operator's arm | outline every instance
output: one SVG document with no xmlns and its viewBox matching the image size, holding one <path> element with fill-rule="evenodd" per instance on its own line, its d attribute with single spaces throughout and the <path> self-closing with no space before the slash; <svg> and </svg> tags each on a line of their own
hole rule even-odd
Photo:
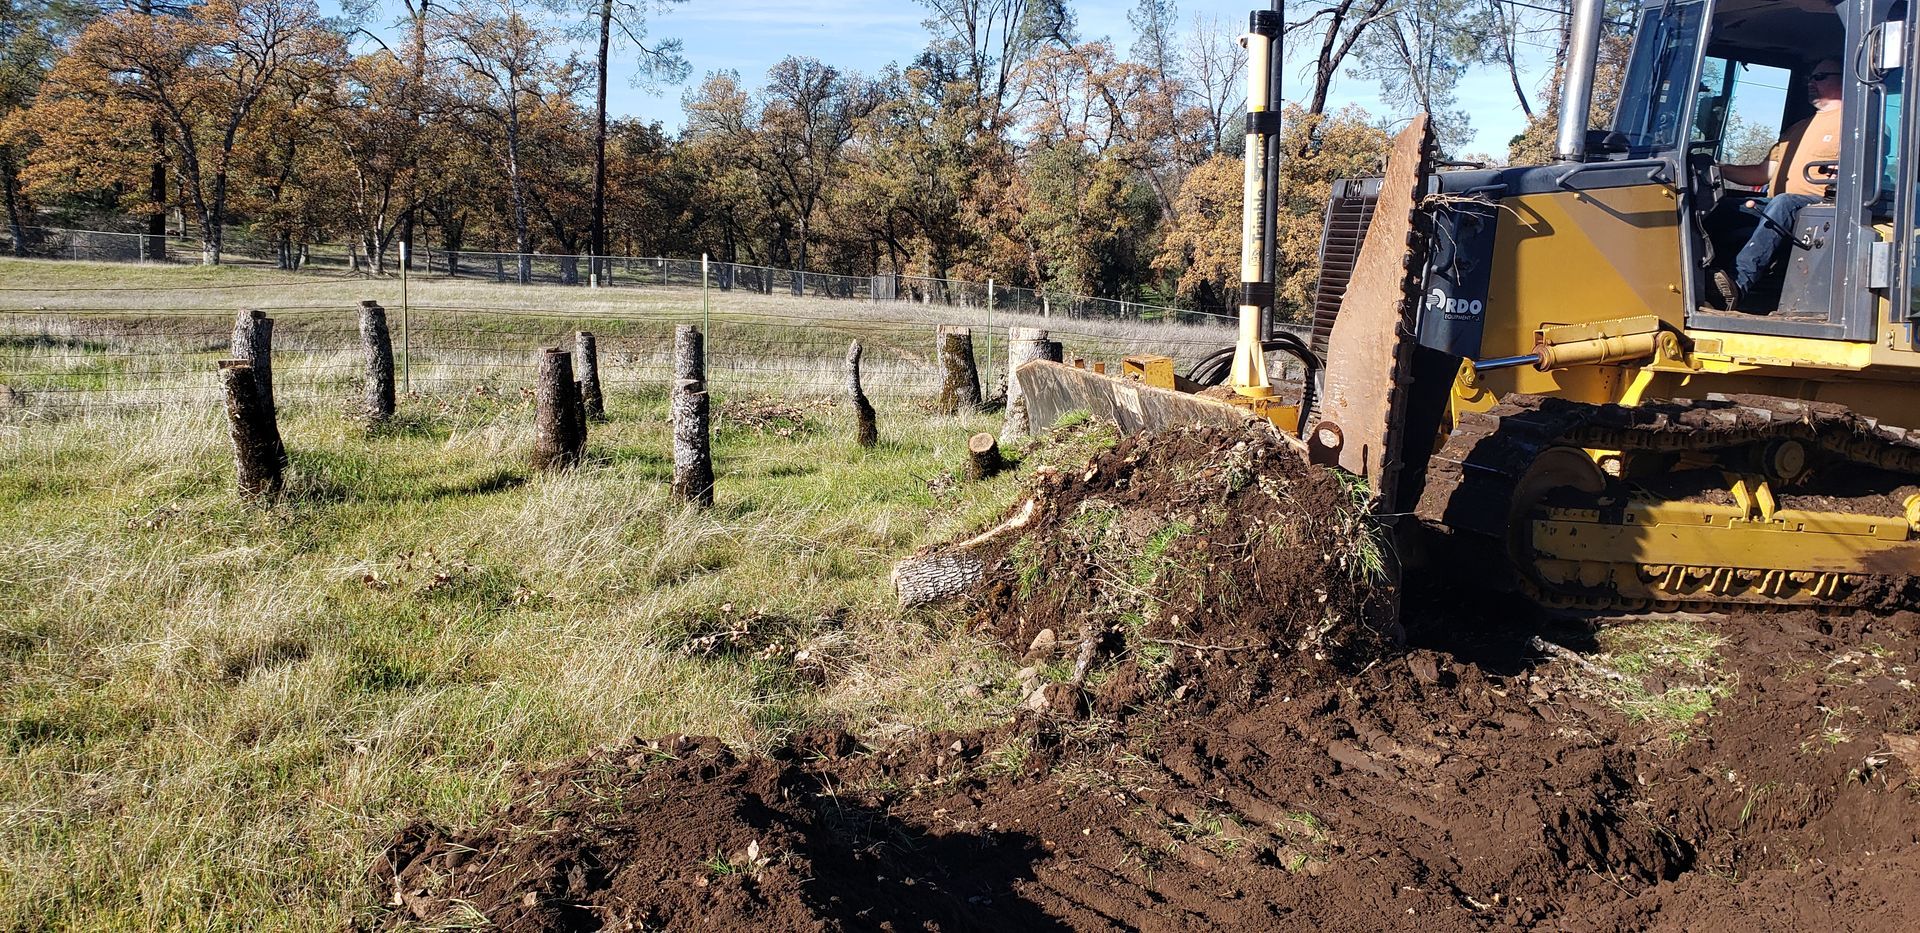
<svg viewBox="0 0 1920 933">
<path fill-rule="evenodd" d="M 1719 170 L 1723 178 L 1728 182 L 1745 187 L 1764 187 L 1768 185 L 1778 169 L 1778 162 L 1772 160 L 1762 163 L 1743 165 L 1722 165 Z"/>
<path fill-rule="evenodd" d="M 1791 141 L 1797 140 L 1805 130 L 1809 121 L 1801 121 L 1788 129 L 1781 139 L 1770 148 L 1764 161 L 1752 164 L 1736 165 L 1720 165 L 1720 174 L 1725 182 L 1745 187 L 1770 188 Z"/>
</svg>

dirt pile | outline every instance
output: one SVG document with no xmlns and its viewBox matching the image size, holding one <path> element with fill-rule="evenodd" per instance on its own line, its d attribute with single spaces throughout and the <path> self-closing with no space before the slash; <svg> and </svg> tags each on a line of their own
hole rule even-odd
<svg viewBox="0 0 1920 933">
<path fill-rule="evenodd" d="M 932 917 L 966 926 L 971 895 L 997 887 L 967 840 L 940 840 L 887 814 L 876 797 L 847 792 L 853 781 L 933 780 L 963 767 L 967 757 L 936 736 L 888 755 L 868 754 L 842 732 L 797 737 L 774 758 L 739 757 L 716 738 L 681 737 L 635 742 L 522 776 L 519 797 L 482 827 L 456 832 L 418 823 L 399 832 L 369 874 L 390 908 L 389 925 L 481 922 L 512 930 L 632 930 L 699 927 L 738 929 L 747 917 L 758 930 L 810 930 L 838 926 L 869 928 L 904 919 L 914 926 Z M 1009 866 L 1037 855 L 1009 845 Z M 956 738 L 951 743 L 978 756 L 978 741 Z"/>
<path fill-rule="evenodd" d="M 1009 725 L 985 734 L 928 736 L 878 749 L 836 732 L 799 736 L 771 759 L 736 755 L 710 739 L 639 741 L 527 775 L 514 802 L 474 829 L 408 828 L 369 873 L 392 926 L 488 921 L 507 929 L 1241 929 L 1862 930 L 1898 928 L 1920 905 L 1911 877 L 1920 866 L 1920 641 L 1912 617 L 1833 620 L 1791 615 L 1657 623 L 1642 642 L 1548 621 L 1518 607 L 1461 598 L 1441 583 L 1408 594 L 1407 647 L 1386 650 L 1347 489 L 1237 436 L 1191 432 L 1126 443 L 1037 480 L 1038 517 L 996 545 L 971 616 L 1035 660 L 1008 686 Z M 1554 658 L 1537 636 L 1603 657 L 1619 667 L 1599 673 Z M 1099 649 L 1076 679 L 1083 632 Z M 1031 704 L 1069 690 L 1080 702 Z"/>
<path fill-rule="evenodd" d="M 1065 651 L 1075 664 L 1053 669 L 1078 687 L 1089 686 L 1094 711 L 1114 717 L 1163 697 L 1185 701 L 1250 704 L 1266 693 L 1278 668 L 1336 673 L 1378 657 L 1396 638 L 1386 547 L 1364 507 L 1364 493 L 1332 472 L 1311 466 L 1269 431 L 1206 428 L 1127 437 L 1085 463 L 1038 470 L 1029 497 L 1035 513 L 1016 530 L 995 540 L 985 581 L 971 602 L 976 624 L 1044 665 Z M 1220 650 L 1234 655 L 1231 665 L 1190 664 Z M 1098 661 L 1107 673 L 1088 682 L 1088 668 Z"/>
</svg>

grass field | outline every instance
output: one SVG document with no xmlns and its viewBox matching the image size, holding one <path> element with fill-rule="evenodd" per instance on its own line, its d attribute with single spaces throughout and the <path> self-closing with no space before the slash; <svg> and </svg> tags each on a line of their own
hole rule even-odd
<svg viewBox="0 0 1920 933">
<path fill-rule="evenodd" d="M 865 369 L 869 394 L 885 399 L 925 397 L 937 390 L 933 330 L 937 324 L 971 324 L 984 375 L 993 383 L 1003 376 L 1007 325 L 1045 325 L 1073 357 L 1112 361 L 1143 350 L 1173 355 L 1183 369 L 1231 340 L 1228 328 L 1151 322 L 999 315 L 989 320 L 987 309 L 718 291 L 676 286 L 608 289 L 509 285 L 426 277 L 409 282 L 404 302 L 396 280 L 267 270 L 0 259 L 0 418 L 27 412 L 54 414 L 106 403 L 122 406 L 188 400 L 215 402 L 214 361 L 224 357 L 235 311 L 260 308 L 275 318 L 276 386 L 282 398 L 337 399 L 352 395 L 362 370 L 357 304 L 366 299 L 387 306 L 396 352 L 413 388 L 429 392 L 518 388 L 530 384 L 536 347 L 568 344 L 575 329 L 599 335 L 605 383 L 634 390 L 666 384 L 669 340 L 674 324 L 705 323 L 712 384 L 739 393 L 838 395 L 846 345 L 857 337 L 867 346 Z"/>
<path fill-rule="evenodd" d="M 811 725 L 840 725 L 871 736 L 976 725 L 1004 713 L 1009 696 L 967 686 L 1005 679 L 1007 662 L 939 615 L 900 615 L 885 582 L 897 557 L 997 515 L 1021 480 L 1014 474 L 973 486 L 952 481 L 968 432 L 998 428 L 992 415 L 935 416 L 905 393 L 882 408 L 882 445 L 859 451 L 840 408 L 811 397 L 765 400 L 716 380 L 718 507 L 701 514 L 669 504 L 665 401 L 644 378 L 609 386 L 610 423 L 592 430 L 587 466 L 567 476 L 529 476 L 532 405 L 519 391 L 424 393 L 403 400 L 399 421 L 372 433 L 348 412 L 352 378 L 283 405 L 281 423 L 293 464 L 288 496 L 264 510 L 236 503 L 223 414 L 192 386 L 135 397 L 111 382 L 85 393 L 99 404 L 0 421 L 0 929 L 337 929 L 372 910 L 361 873 L 392 830 L 417 817 L 459 822 L 500 801 L 515 769 L 637 735 L 707 733 L 754 748 Z M 223 322 L 264 273 L 0 262 L 7 299 L 72 300 L 61 308 L 13 302 L 43 322 L 166 313 L 168 287 L 234 299 L 208 319 Z M 112 358 L 115 348 L 53 339 L 12 345 L 9 370 L 59 375 L 51 356 Z M 269 286 L 276 301 L 344 306 L 366 283 L 319 284 Z M 851 333 L 882 335 L 885 319 L 862 321 L 850 306 Z M 124 275 L 116 293 L 95 284 L 103 268 Z M 512 287 L 483 296 L 510 308 Z M 559 289 L 529 290 L 548 308 Z M 438 362 L 472 376 L 478 363 Z"/>
<path fill-rule="evenodd" d="M 943 485 L 969 430 L 993 427 L 990 417 L 891 419 L 881 448 L 859 452 L 832 411 L 809 416 L 792 438 L 724 421 L 716 434 L 719 506 L 707 514 L 678 510 L 665 499 L 665 406 L 657 396 L 614 395 L 611 424 L 593 432 L 589 466 L 569 476 L 531 478 L 520 466 L 530 445 L 531 406 L 520 400 L 412 406 L 401 425 L 374 435 L 328 409 L 293 410 L 282 418 L 295 472 L 286 502 L 261 511 L 234 502 L 223 424 L 211 412 L 183 410 L 78 418 L 13 434 L 0 462 L 0 737 L 0 928 L 332 928 L 365 910 L 358 876 L 387 833 L 414 816 L 458 821 L 497 801 L 513 768 L 635 735 L 709 733 L 752 747 L 809 724 L 846 725 L 869 733 L 975 724 L 995 709 L 959 691 L 1004 666 L 963 633 L 932 618 L 899 619 L 885 587 L 892 559 L 993 514 L 1017 479 L 971 488 Z"/>
</svg>

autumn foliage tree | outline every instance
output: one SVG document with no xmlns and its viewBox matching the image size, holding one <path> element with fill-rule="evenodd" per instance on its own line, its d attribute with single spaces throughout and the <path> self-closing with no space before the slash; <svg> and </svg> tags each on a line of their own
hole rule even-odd
<svg viewBox="0 0 1920 933">
<path fill-rule="evenodd" d="M 579 91 L 585 83 L 576 59 L 557 60 L 549 53 L 556 37 L 522 9 L 520 0 L 466 0 L 456 16 L 443 22 L 434 38 L 448 62 L 452 107 L 469 138 L 491 154 L 505 182 L 514 252 L 519 253 L 518 274 L 521 283 L 531 280 L 533 206 L 530 202 L 529 159 L 533 121 L 546 108 Z"/>
<path fill-rule="evenodd" d="M 233 190 L 234 155 L 266 126 L 269 99 L 305 95 L 307 86 L 332 82 L 343 52 L 341 37 L 324 26 L 312 0 L 205 0 L 177 15 L 116 11 L 99 18 L 83 32 L 50 75 L 29 120 L 46 148 L 63 155 L 64 173 L 43 163 L 29 184 L 51 191 L 70 183 L 111 183 L 125 180 L 130 154 L 144 151 L 137 137 L 150 122 L 163 127 L 167 159 L 183 194 L 182 200 L 199 227 L 203 263 L 219 264 Z"/>
<path fill-rule="evenodd" d="M 927 44 L 905 62 L 868 77 L 819 59 L 790 55 L 760 75 L 712 72 L 683 96 L 681 127 L 605 114 L 612 47 L 634 49 L 641 81 L 675 81 L 685 69 L 675 41 L 646 39 L 648 15 L 671 11 L 670 0 L 397 0 L 383 28 L 377 0 L 345 2 L 346 19 L 323 20 L 312 0 L 206 0 L 65 9 L 77 0 L 0 0 L 0 184 L 16 249 L 34 224 L 133 228 L 173 220 L 199 236 L 201 261 L 218 263 L 243 235 L 249 254 L 297 269 L 324 243 L 372 275 L 392 272 L 402 242 L 425 248 L 433 271 L 472 271 L 474 252 L 497 251 L 498 273 L 530 281 L 536 254 L 549 254 L 562 282 L 618 270 L 586 265 L 589 254 L 711 255 L 719 261 L 858 275 L 906 275 L 907 294 L 939 292 L 957 278 L 1066 294 L 1220 307 L 1230 304 L 1238 272 L 1241 114 L 1246 64 L 1235 21 L 1181 18 L 1174 0 L 1133 0 L 1131 47 L 1080 36 L 1067 0 L 925 0 Z M 1321 211 L 1332 178 L 1374 172 L 1386 135 L 1358 111 L 1319 112 L 1334 72 L 1397 7 L 1343 0 L 1288 24 L 1292 40 L 1329 45 L 1314 68 L 1314 106 L 1287 115 L 1280 242 L 1282 307 L 1299 305 L 1312 285 Z M 587 64 L 568 54 L 570 37 L 598 50 Z M 1467 0 L 1433 0 L 1429 9 L 1479 9 Z"/>
</svg>

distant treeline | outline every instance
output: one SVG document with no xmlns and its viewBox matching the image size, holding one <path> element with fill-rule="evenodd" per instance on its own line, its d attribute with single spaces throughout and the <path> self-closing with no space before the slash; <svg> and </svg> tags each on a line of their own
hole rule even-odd
<svg viewBox="0 0 1920 933">
<path fill-rule="evenodd" d="M 279 244 L 291 263 L 303 244 L 350 242 L 375 271 L 392 269 L 402 241 L 446 250 L 688 256 L 859 275 L 896 272 L 999 282 L 1057 292 L 1222 307 L 1237 279 L 1245 54 L 1235 40 L 1245 23 L 1178 19 L 1171 0 L 1142 0 L 1130 16 L 1139 39 L 1123 54 L 1104 40 L 1082 41 L 1063 0 L 926 0 L 928 44 L 907 63 L 865 76 L 807 57 L 786 57 L 761 77 L 712 72 L 685 91 L 683 129 L 605 116 L 606 80 L 676 83 L 690 72 L 676 42 L 648 39 L 646 16 L 667 4 L 616 0 L 400 0 L 399 10 L 359 9 L 356 19 L 326 20 L 311 0 L 134 1 L 105 7 L 73 0 L 0 0 L 0 181 L 16 244 L 32 226 L 98 225 L 198 236 L 204 263 L 219 263 L 227 229 Z M 1329 179 L 1373 172 L 1386 135 L 1357 110 L 1326 114 L 1323 86 L 1306 109 L 1289 110 L 1283 229 L 1283 296 L 1297 307 L 1311 287 L 1320 213 Z M 1331 6 L 1331 36 L 1355 35 L 1367 2 Z M 639 74 L 606 75 L 606 65 L 622 47 L 638 55 Z"/>
</svg>

